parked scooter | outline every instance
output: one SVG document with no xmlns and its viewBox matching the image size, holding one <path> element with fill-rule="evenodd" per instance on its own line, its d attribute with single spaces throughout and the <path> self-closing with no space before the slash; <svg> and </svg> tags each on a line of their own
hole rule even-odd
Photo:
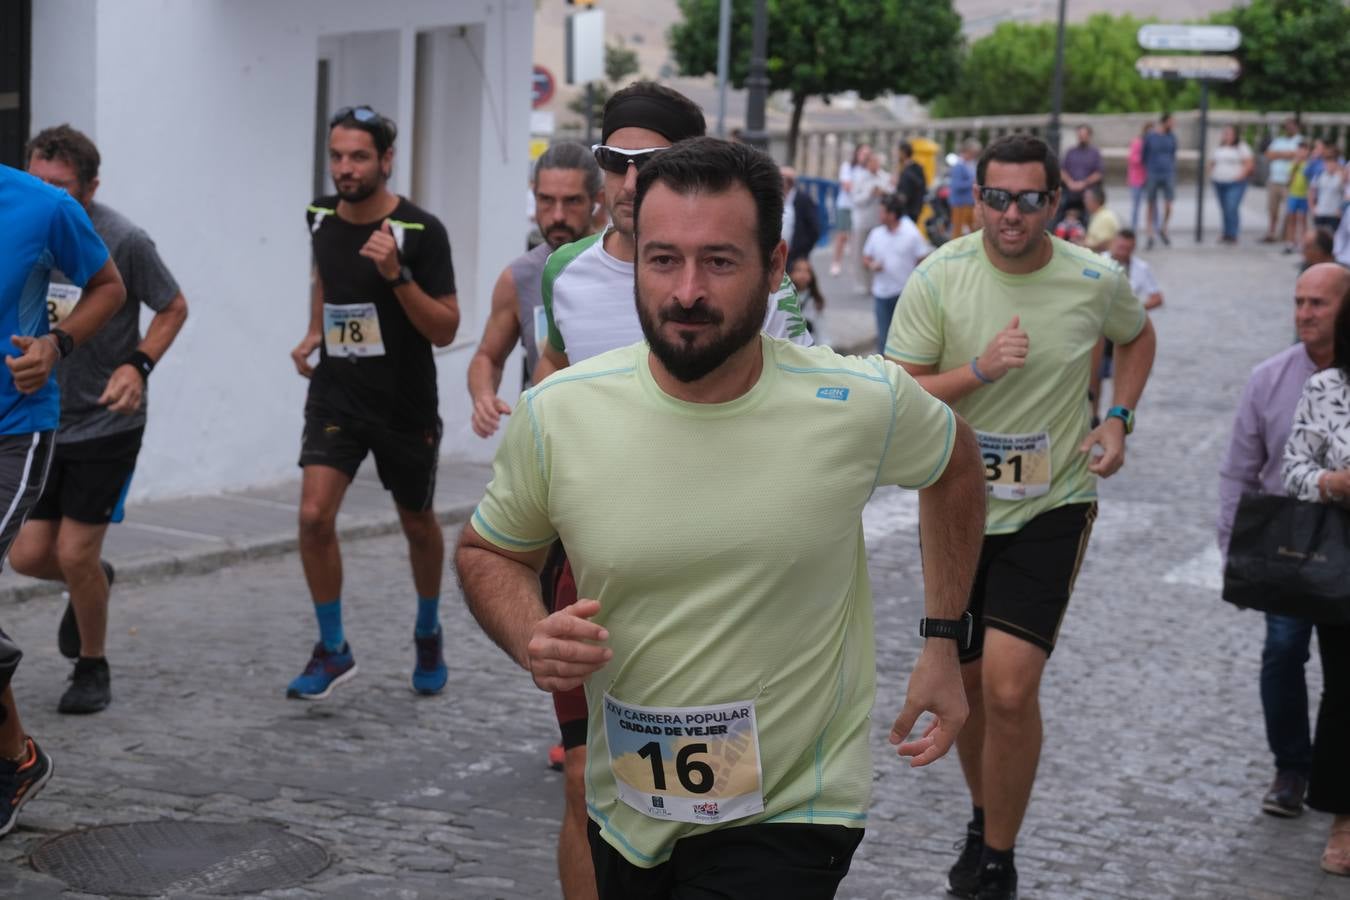
<svg viewBox="0 0 1350 900">
<path fill-rule="evenodd" d="M 949 153 L 944 159 L 945 168 L 941 176 L 935 179 L 926 196 L 925 203 L 929 213 L 923 224 L 929 242 L 936 248 L 950 239 L 952 227 L 951 209 L 949 199 L 950 190 L 949 179 L 949 172 L 958 160 L 956 153 Z"/>
</svg>

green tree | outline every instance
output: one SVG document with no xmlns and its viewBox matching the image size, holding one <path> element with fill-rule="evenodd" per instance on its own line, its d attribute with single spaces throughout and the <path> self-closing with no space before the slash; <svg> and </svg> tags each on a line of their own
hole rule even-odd
<svg viewBox="0 0 1350 900">
<path fill-rule="evenodd" d="M 1190 83 L 1153 80 L 1139 76 L 1133 65 L 1146 52 L 1137 44 L 1137 31 L 1144 22 L 1133 17 L 1096 14 L 1084 22 L 1066 26 L 1063 111 L 1073 113 L 1103 113 L 1152 111 L 1194 103 L 1196 88 Z M 933 105 L 935 116 L 961 116 L 1031 114 L 1048 112 L 1052 86 L 1056 28 L 1054 23 L 1025 24 L 1005 22 L 969 47 L 953 87 Z"/>
<path fill-rule="evenodd" d="M 1240 79 L 1220 89 L 1223 93 L 1237 100 L 1242 107 L 1260 109 L 1291 109 L 1296 112 L 1321 109 L 1344 109 L 1350 100 L 1350 53 L 1346 52 L 1350 35 L 1350 7 L 1340 0 L 1251 0 L 1247 4 L 1216 14 L 1210 21 L 1236 26 L 1242 33 L 1242 44 L 1235 53 L 1243 65 Z"/>
<path fill-rule="evenodd" d="M 767 73 L 771 90 L 791 93 L 792 111 L 788 142 L 789 164 L 793 161 L 803 108 L 810 96 L 826 97 L 851 90 L 868 100 L 886 92 L 912 94 L 925 101 L 945 87 L 957 66 L 961 20 L 948 0 L 766 0 L 768 16 Z M 720 0 L 678 0 L 683 20 L 672 27 L 668 40 L 681 73 L 691 76 L 716 72 Z M 754 0 L 733 0 L 730 71 L 731 83 L 742 88 L 749 73 Z"/>
<path fill-rule="evenodd" d="M 638 73 L 639 67 L 637 52 L 619 44 L 606 44 L 605 55 L 605 70 L 607 82 L 590 82 L 592 104 L 590 111 L 595 128 L 600 128 L 603 109 L 615 85 Z M 568 108 L 584 118 L 587 114 L 587 99 L 584 91 L 569 102 Z"/>
</svg>

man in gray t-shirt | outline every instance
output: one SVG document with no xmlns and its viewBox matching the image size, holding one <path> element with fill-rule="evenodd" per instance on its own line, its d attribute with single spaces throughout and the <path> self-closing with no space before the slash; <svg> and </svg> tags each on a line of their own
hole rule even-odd
<svg viewBox="0 0 1350 900">
<path fill-rule="evenodd" d="M 70 598 L 58 635 L 62 654 L 76 660 L 73 678 L 58 707 L 62 713 L 94 713 L 106 707 L 111 699 L 109 669 L 104 655 L 109 587 L 113 577 L 113 567 L 99 558 L 108 523 L 119 521 L 146 423 L 146 384 L 151 371 L 175 338 L 187 317 L 187 303 L 148 235 L 121 214 L 92 200 L 98 185 L 99 153 L 84 134 L 64 125 L 41 132 L 27 145 L 28 172 L 68 192 L 83 205 L 124 279 L 128 299 L 101 331 L 59 364 L 56 374 L 61 388 L 61 418 L 50 472 L 43 492 L 10 551 L 11 564 L 18 573 L 66 583 Z M 79 299 L 80 291 L 54 272 L 48 295 L 48 319 L 55 328 Z M 143 338 L 139 327 L 142 303 L 155 313 Z"/>
</svg>

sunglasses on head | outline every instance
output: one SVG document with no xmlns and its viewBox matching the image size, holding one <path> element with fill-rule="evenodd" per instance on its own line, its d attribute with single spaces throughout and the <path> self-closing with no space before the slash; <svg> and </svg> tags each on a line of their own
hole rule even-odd
<svg viewBox="0 0 1350 900">
<path fill-rule="evenodd" d="M 1035 213 L 1046 208 L 1054 192 L 1036 190 L 1016 192 L 995 188 L 980 186 L 980 195 L 983 202 L 996 211 L 1003 212 L 1015 201 L 1020 212 L 1027 214 Z"/>
<path fill-rule="evenodd" d="M 329 121 L 330 129 L 349 119 L 353 120 L 361 125 L 381 129 L 388 137 L 391 144 L 396 131 L 392 122 L 385 118 L 367 105 L 343 107 L 333 114 Z"/>
<path fill-rule="evenodd" d="M 657 153 L 670 148 L 662 147 L 628 150 L 595 143 L 591 149 L 600 168 L 608 172 L 619 175 L 626 175 L 630 164 L 639 171 Z"/>
</svg>

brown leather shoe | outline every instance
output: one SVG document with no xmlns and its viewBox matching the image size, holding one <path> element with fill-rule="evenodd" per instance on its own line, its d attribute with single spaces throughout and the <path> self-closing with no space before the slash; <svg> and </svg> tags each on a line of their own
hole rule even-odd
<svg viewBox="0 0 1350 900">
<path fill-rule="evenodd" d="M 1301 815 L 1308 782 L 1304 776 L 1292 771 L 1282 771 L 1277 774 L 1262 802 L 1262 808 L 1265 813 L 1284 818 L 1293 818 Z"/>
<path fill-rule="evenodd" d="M 1325 849 L 1321 859 L 1321 869 L 1331 874 L 1341 876 L 1350 876 L 1350 817 L 1338 816 L 1333 826 Z"/>
</svg>

